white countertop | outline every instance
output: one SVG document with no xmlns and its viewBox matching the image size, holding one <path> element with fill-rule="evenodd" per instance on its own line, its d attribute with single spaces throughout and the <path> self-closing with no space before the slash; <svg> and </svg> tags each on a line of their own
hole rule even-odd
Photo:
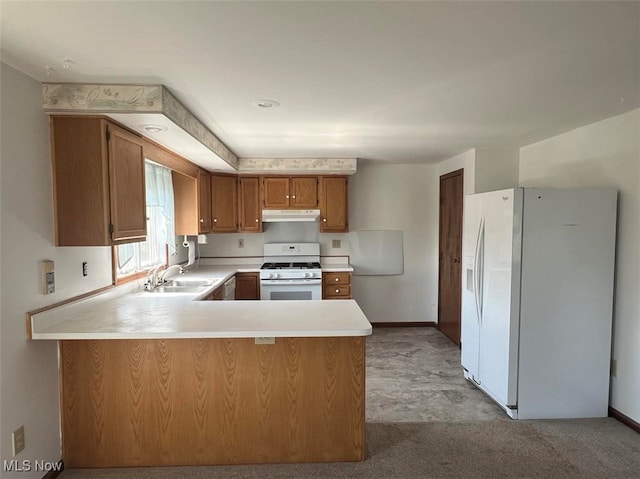
<svg viewBox="0 0 640 479">
<path fill-rule="evenodd" d="M 108 292 L 37 314 L 32 316 L 32 339 L 41 340 L 94 339 L 227 338 L 262 337 L 309 337 L 364 336 L 371 334 L 371 325 L 360 308 L 354 300 L 287 301 L 198 301 L 222 284 L 237 272 L 258 271 L 259 265 L 221 265 L 217 266 L 201 266 L 197 270 L 188 272 L 181 278 L 204 279 L 214 279 L 215 283 L 199 294 L 161 294 L 132 290 L 132 286 L 121 286 Z"/>
</svg>

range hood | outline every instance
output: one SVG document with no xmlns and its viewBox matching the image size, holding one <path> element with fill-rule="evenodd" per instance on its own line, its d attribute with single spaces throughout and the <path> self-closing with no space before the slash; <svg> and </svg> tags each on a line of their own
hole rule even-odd
<svg viewBox="0 0 640 479">
<path fill-rule="evenodd" d="M 294 210 L 290 209 L 286 210 L 278 210 L 266 209 L 262 211 L 262 222 L 313 222 L 318 220 L 320 213 L 320 209 L 302 210 Z"/>
</svg>

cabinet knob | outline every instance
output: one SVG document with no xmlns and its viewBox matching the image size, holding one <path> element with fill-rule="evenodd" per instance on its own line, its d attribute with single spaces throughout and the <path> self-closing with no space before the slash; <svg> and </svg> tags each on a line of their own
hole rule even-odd
<svg viewBox="0 0 640 479">
<path fill-rule="evenodd" d="M 294 195 L 291 197 L 294 199 L 297 197 Z"/>
<path fill-rule="evenodd" d="M 336 282 L 339 282 L 339 278 L 337 276 L 335 279 Z"/>
<path fill-rule="evenodd" d="M 204 219 L 200 219 L 200 223 L 204 223 Z"/>
<path fill-rule="evenodd" d="M 256 218 L 255 221 L 257 224 L 259 221 L 259 219 Z"/>
<path fill-rule="evenodd" d="M 325 218 L 323 218 L 323 222 L 326 222 L 328 220 Z"/>
<path fill-rule="evenodd" d="M 335 291 L 336 293 L 340 293 L 338 292 L 341 290 L 337 289 Z"/>
<path fill-rule="evenodd" d="M 214 218 L 213 221 L 215 223 L 218 221 L 217 218 Z"/>
</svg>

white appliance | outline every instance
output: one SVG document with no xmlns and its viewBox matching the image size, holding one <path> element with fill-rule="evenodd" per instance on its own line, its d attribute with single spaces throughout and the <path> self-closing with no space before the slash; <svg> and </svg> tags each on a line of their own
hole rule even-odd
<svg viewBox="0 0 640 479">
<path fill-rule="evenodd" d="M 320 257 L 320 247 L 318 243 L 266 243 L 264 247 L 264 262 L 260 271 L 260 284 L 261 300 L 322 300 L 322 273 L 319 261 Z"/>
<path fill-rule="evenodd" d="M 236 280 L 234 275 L 233 277 L 229 279 L 224 283 L 223 288 L 224 293 L 223 294 L 223 300 L 227 301 L 230 300 L 235 300 Z"/>
<path fill-rule="evenodd" d="M 608 416 L 608 408 L 617 198 L 617 192 L 609 189 L 527 189 L 518 188 L 466 196 L 464 207 L 461 347 L 464 376 L 486 393 L 513 418 L 524 419 L 600 417 Z"/>
<path fill-rule="evenodd" d="M 266 209 L 262 211 L 262 222 L 313 222 L 318 221 L 320 214 L 320 209 L 298 210 L 291 209 L 287 210 L 276 210 Z"/>
</svg>

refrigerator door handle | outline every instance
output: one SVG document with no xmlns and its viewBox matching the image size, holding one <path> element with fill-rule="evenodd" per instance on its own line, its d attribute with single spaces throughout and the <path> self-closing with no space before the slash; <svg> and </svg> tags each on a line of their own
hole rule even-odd
<svg viewBox="0 0 640 479">
<path fill-rule="evenodd" d="M 478 291 L 480 287 L 480 276 L 479 272 L 480 262 L 480 246 L 482 231 L 483 233 L 484 218 L 481 218 L 478 228 L 475 250 L 473 277 L 474 296 L 475 304 L 477 315 L 477 321 L 479 325 L 481 321 L 481 316 L 480 301 Z"/>
<path fill-rule="evenodd" d="M 481 221 L 479 241 L 478 268 L 478 291 L 477 295 L 478 299 L 479 319 L 480 324 L 482 324 L 483 314 L 483 304 L 484 268 L 485 244 L 485 221 L 484 216 Z"/>
</svg>

